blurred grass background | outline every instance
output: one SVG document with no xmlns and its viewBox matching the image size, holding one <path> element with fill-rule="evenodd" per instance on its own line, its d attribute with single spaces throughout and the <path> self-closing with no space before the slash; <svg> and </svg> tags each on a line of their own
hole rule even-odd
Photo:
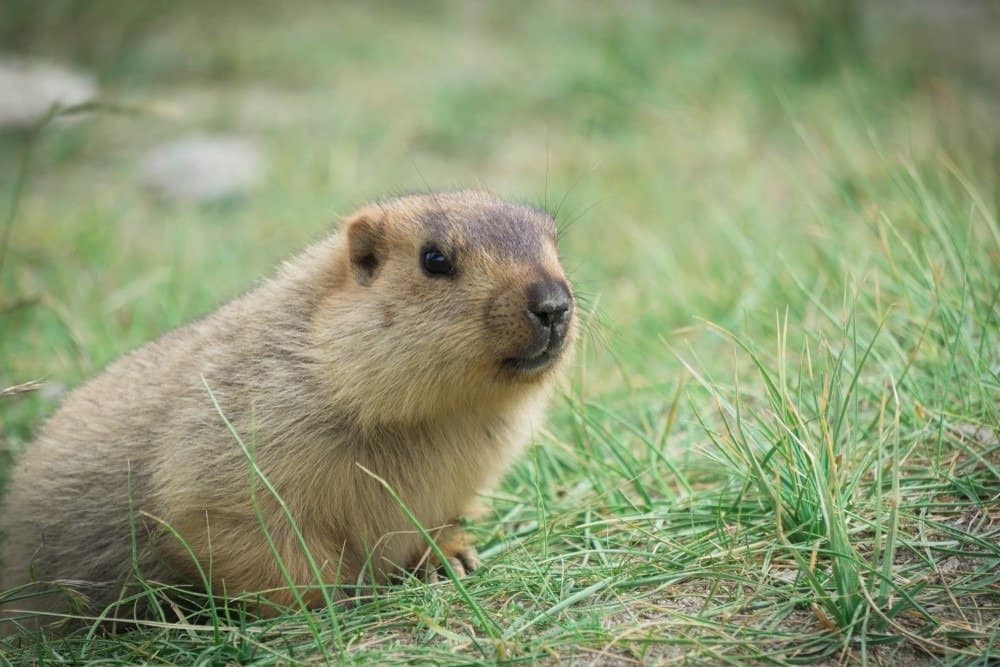
<svg viewBox="0 0 1000 667">
<path fill-rule="evenodd" d="M 135 114 L 99 113 L 31 133 L 0 134 L 0 181 L 10 202 L 23 156 L 33 146 L 30 172 L 12 225 L 0 280 L 0 387 L 41 378 L 53 389 L 0 403 L 5 462 L 25 445 L 65 388 L 73 387 L 117 356 L 248 288 L 280 260 L 369 198 L 414 189 L 478 186 L 554 209 L 568 226 L 562 245 L 565 266 L 592 309 L 589 339 L 543 444 L 508 479 L 482 536 L 525 570 L 517 576 L 555 586 L 522 599 L 525 619 L 608 576 L 630 584 L 604 600 L 620 628 L 581 612 L 553 613 L 532 624 L 524 652 L 546 661 L 612 655 L 621 660 L 859 658 L 870 655 L 858 620 L 839 588 L 827 612 L 794 616 L 825 588 L 797 579 L 770 600 L 793 600 L 788 613 L 735 622 L 744 594 L 725 588 L 719 614 L 711 595 L 691 609 L 657 609 L 688 652 L 655 657 L 639 630 L 666 631 L 643 614 L 622 620 L 645 573 L 629 565 L 638 553 L 684 554 L 685 532 L 670 533 L 702 506 L 707 523 L 735 542 L 777 544 L 773 520 L 745 533 L 724 523 L 722 502 L 754 468 L 751 439 L 774 443 L 785 429 L 818 425 L 838 375 L 796 383 L 824 349 L 828 369 L 840 368 L 844 348 L 855 354 L 846 372 L 871 394 L 845 393 L 860 463 L 845 489 L 884 488 L 871 457 L 896 457 L 862 425 L 881 418 L 898 380 L 907 377 L 913 433 L 938 430 L 931 479 L 940 478 L 943 421 L 974 433 L 983 465 L 968 472 L 976 507 L 997 521 L 998 251 L 1000 13 L 992 2 L 900 2 L 544 3 L 232 3 L 9 0 L 0 7 L 2 50 L 64 62 L 97 75 L 104 100 L 140 108 Z M 261 146 L 269 163 L 265 182 L 244 198 L 207 206 L 163 203 L 141 188 L 136 171 L 143 154 L 160 142 L 204 131 L 246 135 Z M 976 580 L 992 611 L 939 654 L 913 649 L 915 656 L 955 661 L 997 645 L 997 575 Z M 443 659 L 419 650 L 468 627 L 448 614 L 379 652 L 350 654 L 361 659 Z M 579 488 L 616 523 L 622 551 L 608 556 L 576 512 Z M 729 400 L 734 412 L 774 410 L 782 427 L 716 441 Z M 801 422 L 755 373 L 762 368 L 822 405 Z M 728 644 L 720 638 L 733 628 L 788 623 L 792 617 L 818 639 L 806 649 L 794 638 L 746 634 Z M 881 323 L 890 335 L 867 386 L 859 354 Z M 548 516 L 561 518 L 567 542 L 556 573 L 548 559 L 556 533 L 540 529 Z M 513 583 L 482 590 L 490 601 L 520 599 Z M 878 640 L 897 651 L 920 642 L 886 631 Z M 751 586 L 763 552 L 753 551 L 738 587 Z M 359 636 L 368 636 L 382 616 L 358 614 Z M 971 360 L 947 344 L 948 331 L 969 342 Z M 527 546 L 496 547 L 526 525 Z M 940 319 L 942 345 L 927 350 L 924 341 Z M 666 454 L 642 459 L 649 440 Z M 751 355 L 713 327 L 733 331 Z M 597 580 L 586 579 L 592 560 L 603 568 Z M 710 642 L 703 632 L 734 622 Z M 828 520 L 816 530 L 837 537 Z M 736 467 L 720 471 L 714 455 Z M 946 319 L 935 309 L 953 302 Z"/>
</svg>

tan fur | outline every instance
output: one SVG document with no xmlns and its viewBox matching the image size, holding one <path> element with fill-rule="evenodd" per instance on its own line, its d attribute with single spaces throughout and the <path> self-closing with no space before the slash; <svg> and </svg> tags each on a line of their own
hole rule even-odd
<svg viewBox="0 0 1000 667">
<path fill-rule="evenodd" d="M 283 265 L 275 277 L 210 315 L 127 354 L 69 396 L 13 470 L 3 517 L 3 590 L 29 582 L 54 583 L 85 598 L 82 611 L 101 612 L 139 577 L 203 591 L 197 564 L 210 576 L 213 593 L 231 595 L 263 590 L 278 605 L 294 601 L 270 551 L 250 496 L 253 472 L 212 402 L 206 385 L 291 514 L 323 576 L 318 583 L 279 502 L 255 479 L 257 506 L 277 550 L 296 584 L 315 587 L 305 595 L 311 607 L 323 603 L 315 584 L 350 584 L 372 573 L 379 582 L 426 559 L 426 544 L 380 484 L 361 469 L 361 465 L 387 481 L 455 563 L 476 557 L 454 524 L 481 491 L 494 485 L 530 437 L 540 418 L 552 383 L 572 344 L 574 325 L 570 320 L 563 353 L 549 367 L 514 373 L 501 364 L 531 342 L 524 315 L 526 285 L 536 280 L 565 280 L 556 254 L 554 224 L 545 213 L 479 192 L 410 196 L 370 205 L 349 218 L 342 229 Z M 420 268 L 421 247 L 435 239 L 454 250 L 458 271 L 454 278 L 429 277 Z M 5 615 L 17 609 L 66 612 L 67 596 L 56 594 L 6 604 Z M 374 275 L 367 273 L 369 253 L 380 261 Z"/>
</svg>

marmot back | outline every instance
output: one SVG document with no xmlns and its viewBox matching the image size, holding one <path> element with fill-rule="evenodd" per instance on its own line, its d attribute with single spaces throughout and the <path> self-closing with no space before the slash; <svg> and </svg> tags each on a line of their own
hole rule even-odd
<svg viewBox="0 0 1000 667">
<path fill-rule="evenodd" d="M 477 566 L 475 551 L 455 525 L 479 492 L 493 486 L 536 428 L 552 385 L 572 346 L 575 328 L 573 296 L 557 257 L 555 223 L 546 213 L 479 191 L 405 196 L 368 205 L 350 217 L 338 231 L 284 264 L 273 278 L 210 315 L 129 353 L 71 394 L 14 467 L 3 512 L 3 590 L 23 585 L 32 596 L 8 602 L 1 615 L 9 619 L 24 611 L 100 613 L 143 580 L 205 592 L 204 574 L 213 594 L 264 593 L 264 599 L 279 605 L 293 604 L 292 584 L 311 607 L 323 602 L 319 586 L 383 580 L 426 561 L 427 545 L 371 471 L 394 489 L 461 574 Z M 252 452 L 256 473 L 226 422 Z M 264 487 L 260 475 L 278 492 L 284 507 Z M 277 552 L 291 580 L 286 580 L 274 557 Z"/>
</svg>

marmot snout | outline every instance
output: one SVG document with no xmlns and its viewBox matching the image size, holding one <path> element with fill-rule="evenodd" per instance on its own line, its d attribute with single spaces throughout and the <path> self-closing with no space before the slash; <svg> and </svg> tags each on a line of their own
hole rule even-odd
<svg viewBox="0 0 1000 667">
<path fill-rule="evenodd" d="M 566 280 L 551 278 L 543 282 L 530 283 L 526 290 L 526 301 L 525 314 L 532 333 L 532 343 L 517 356 L 513 356 L 504 360 L 505 366 L 514 370 L 526 371 L 543 368 L 553 362 L 562 350 L 572 315 L 573 301 Z"/>
<path fill-rule="evenodd" d="M 347 219 L 340 230 L 283 265 L 275 277 L 208 316 L 129 353 L 70 395 L 14 468 L 4 511 L 3 588 L 31 583 L 48 593 L 8 604 L 2 613 L 9 618 L 20 610 L 67 611 L 66 593 L 83 595 L 91 613 L 101 612 L 140 579 L 204 591 L 203 573 L 214 595 L 259 592 L 276 604 L 291 604 L 293 585 L 311 607 L 321 603 L 320 587 L 384 579 L 426 560 L 427 545 L 370 470 L 391 486 L 460 572 L 473 569 L 478 560 L 455 522 L 473 503 L 476 493 L 493 486 L 532 434 L 575 336 L 574 299 L 557 257 L 555 223 L 546 213 L 481 192 L 464 192 L 408 196 L 368 205 Z M 219 412 L 253 452 L 254 463 L 282 500 L 261 491 L 260 483 Z"/>
</svg>

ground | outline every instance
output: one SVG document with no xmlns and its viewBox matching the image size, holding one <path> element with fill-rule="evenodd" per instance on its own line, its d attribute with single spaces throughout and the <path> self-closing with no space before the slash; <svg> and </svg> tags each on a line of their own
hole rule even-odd
<svg viewBox="0 0 1000 667">
<path fill-rule="evenodd" d="M 321 3 L 50 3 L 43 12 L 17 0 L 0 9 L 0 34 L 11 49 L 71 64 L 98 76 L 105 106 L 94 114 L 0 135 L 0 388 L 39 379 L 43 390 L 0 398 L 1 476 L 65 393 L 118 355 L 244 291 L 280 261 L 372 196 L 415 189 L 480 186 L 557 212 L 564 262 L 579 292 L 586 335 L 545 430 L 470 525 L 485 564 L 462 584 L 408 581 L 356 606 L 262 621 L 224 610 L 189 623 L 158 623 L 106 638 L 98 633 L 4 641 L 3 660 L 282 664 L 291 661 L 595 664 L 766 662 L 988 664 L 1000 659 L 1000 251 L 997 92 L 996 10 L 988 3 L 865 3 L 628 3 L 438 3 L 331 6 Z M 139 166 L 146 152 L 162 142 L 209 131 L 250 137 L 269 162 L 266 177 L 246 196 L 208 205 L 166 202 L 143 188 Z"/>
</svg>

